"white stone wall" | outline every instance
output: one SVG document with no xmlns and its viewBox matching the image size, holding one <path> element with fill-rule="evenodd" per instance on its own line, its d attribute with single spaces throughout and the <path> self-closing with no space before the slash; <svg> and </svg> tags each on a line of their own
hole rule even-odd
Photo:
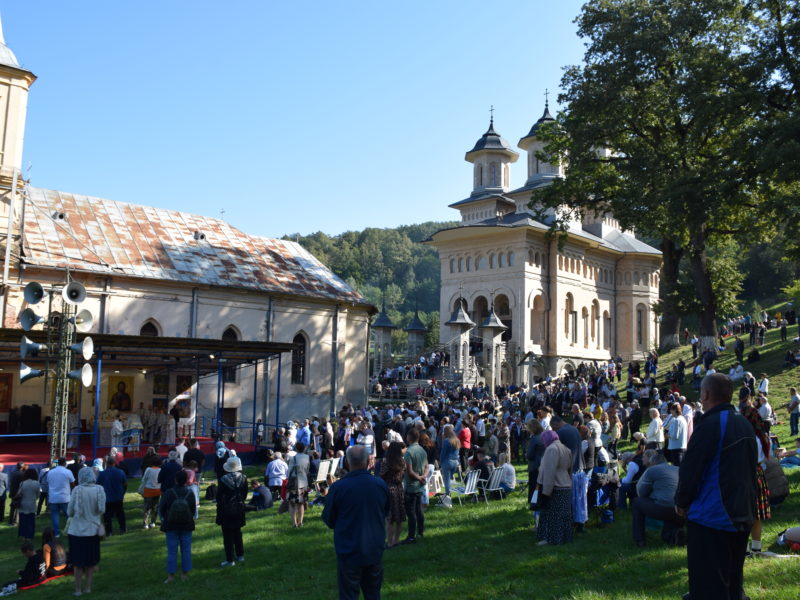
<svg viewBox="0 0 800 600">
<path fill-rule="evenodd" d="M 516 350 L 516 359 L 532 350 L 537 356 L 551 357 L 550 368 L 560 369 L 565 365 L 575 366 L 583 360 L 605 360 L 618 353 L 626 359 L 642 357 L 642 353 L 657 346 L 658 332 L 652 305 L 658 301 L 658 272 L 661 257 L 654 255 L 621 255 L 573 238 L 559 248 L 555 242 L 547 242 L 543 234 L 522 227 L 497 231 L 474 232 L 460 239 L 438 243 L 442 267 L 442 288 L 440 298 L 441 324 L 440 340 L 445 344 L 453 334 L 446 324 L 460 295 L 467 303 L 467 310 L 479 326 L 476 305 L 502 295 L 507 298 L 511 319 L 511 339 L 508 347 Z M 528 366 L 510 365 L 516 382 L 529 380 Z"/>
<path fill-rule="evenodd" d="M 312 414 L 325 415 L 330 410 L 333 357 L 333 322 L 337 315 L 335 302 L 329 301 L 273 296 L 272 341 L 290 343 L 301 331 L 307 338 L 306 384 L 291 384 L 291 353 L 283 353 L 280 382 L 280 421 Z M 142 325 L 149 321 L 156 324 L 161 335 L 171 337 L 189 337 L 193 287 L 166 282 L 115 278 L 78 277 L 87 288 L 88 298 L 80 307 L 91 311 L 96 319 L 92 331 L 116 334 L 137 335 Z M 232 327 L 244 341 L 267 341 L 268 294 L 219 288 L 198 287 L 197 339 L 220 339 L 227 328 Z M 338 312 L 338 355 L 336 407 L 348 402 L 363 404 L 366 398 L 368 314 L 365 308 L 341 305 Z M 225 408 L 238 408 L 237 419 L 248 421 L 252 419 L 253 396 L 255 391 L 257 419 L 264 416 L 264 386 L 269 384 L 269 400 L 266 407 L 267 422 L 274 422 L 277 408 L 276 401 L 278 374 L 277 360 L 272 360 L 269 367 L 270 383 L 265 383 L 263 365 L 258 368 L 258 385 L 254 388 L 254 368 L 245 366 L 238 371 L 236 383 L 224 383 Z M 20 285 L 12 286 L 6 310 L 6 327 L 18 327 L 17 316 L 26 305 L 22 296 L 22 286 L 34 280 L 44 284 L 61 283 L 59 274 L 29 270 Z M 213 416 L 217 398 L 217 379 L 215 375 L 201 379 L 198 415 Z M 135 377 L 133 406 L 152 401 L 152 378 L 136 369 L 122 370 L 118 375 Z M 14 382 L 13 405 L 42 403 L 42 380 L 31 380 L 22 386 Z M 94 414 L 91 399 L 84 391 L 82 417 L 88 419 Z M 115 375 L 104 369 L 101 384 L 101 399 L 106 399 L 108 375 Z M 47 313 L 45 302 L 33 307 L 38 313 Z M 106 294 L 105 317 L 101 319 L 102 293 Z M 170 396 L 176 393 L 176 376 L 172 374 Z M 0 413 L 0 420 L 6 419 L 8 414 Z"/>
</svg>

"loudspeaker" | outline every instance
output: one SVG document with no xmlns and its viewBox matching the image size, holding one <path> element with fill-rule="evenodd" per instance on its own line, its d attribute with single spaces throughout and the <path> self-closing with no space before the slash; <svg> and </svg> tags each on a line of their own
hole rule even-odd
<svg viewBox="0 0 800 600">
<path fill-rule="evenodd" d="M 84 301 L 86 297 L 86 292 L 85 288 L 81 283 L 73 281 L 63 288 L 62 292 L 62 296 L 65 302 L 69 304 L 76 305 Z"/>
<path fill-rule="evenodd" d="M 20 365 L 20 383 L 23 383 L 30 379 L 40 377 L 46 374 L 44 370 L 33 369 L 29 367 L 22 362 Z"/>
<path fill-rule="evenodd" d="M 29 331 L 36 325 L 44 321 L 44 317 L 37 315 L 31 308 L 27 308 L 23 310 L 18 319 L 24 331 Z"/>
<path fill-rule="evenodd" d="M 93 316 L 89 310 L 84 309 L 80 311 L 73 317 L 71 317 L 68 321 L 74 324 L 77 332 L 86 332 L 92 329 L 93 323 Z"/>
<path fill-rule="evenodd" d="M 31 356 L 36 356 L 41 351 L 47 348 L 45 344 L 36 343 L 31 340 L 26 336 L 22 336 L 20 343 L 20 355 L 23 359 L 30 355 Z"/>
<path fill-rule="evenodd" d="M 67 374 L 68 379 L 77 380 L 81 381 L 82 385 L 87 388 L 91 385 L 92 381 L 93 373 L 91 365 L 85 363 L 82 368 L 71 371 Z"/>
<path fill-rule="evenodd" d="M 92 338 L 87 336 L 81 343 L 77 343 L 70 346 L 71 351 L 77 354 L 81 354 L 86 361 L 90 360 L 94 352 L 93 347 L 93 342 Z"/>
<path fill-rule="evenodd" d="M 44 295 L 44 289 L 40 283 L 36 282 L 31 282 L 25 286 L 24 291 L 24 298 L 26 302 L 33 305 L 39 303 L 43 299 Z"/>
</svg>

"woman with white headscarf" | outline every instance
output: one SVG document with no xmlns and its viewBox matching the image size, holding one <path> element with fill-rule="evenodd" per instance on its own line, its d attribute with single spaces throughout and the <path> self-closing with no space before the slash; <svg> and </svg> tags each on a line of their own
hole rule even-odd
<svg viewBox="0 0 800 600">
<path fill-rule="evenodd" d="M 69 555 L 74 568 L 75 586 L 75 595 L 91 592 L 93 574 L 100 559 L 100 539 L 104 532 L 102 520 L 105 511 L 106 497 L 103 487 L 96 484 L 96 477 L 93 468 L 83 467 L 78 474 L 78 484 L 72 491 L 67 510 L 69 521 L 67 532 L 69 539 Z M 85 574 L 85 585 L 82 590 L 82 579 Z"/>
</svg>

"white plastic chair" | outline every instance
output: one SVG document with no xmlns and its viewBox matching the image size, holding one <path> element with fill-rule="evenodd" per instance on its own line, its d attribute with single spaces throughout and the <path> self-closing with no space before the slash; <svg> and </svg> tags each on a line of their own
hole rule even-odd
<svg viewBox="0 0 800 600">
<path fill-rule="evenodd" d="M 477 498 L 478 494 L 478 483 L 479 471 L 475 470 L 476 471 L 470 471 L 466 476 L 466 483 L 463 487 L 459 486 L 452 488 L 452 491 L 456 493 L 456 497 L 461 505 L 463 505 L 462 501 L 462 497 L 465 498 L 469 496 L 473 496 Z"/>
</svg>

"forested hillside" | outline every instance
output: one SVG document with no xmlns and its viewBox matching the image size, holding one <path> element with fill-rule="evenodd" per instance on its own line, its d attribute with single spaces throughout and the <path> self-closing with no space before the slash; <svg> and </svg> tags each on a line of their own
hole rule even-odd
<svg viewBox="0 0 800 600">
<path fill-rule="evenodd" d="M 287 235 L 284 239 L 296 240 L 372 303 L 380 308 L 385 299 L 387 314 L 400 329 L 394 333 L 394 352 L 404 353 L 406 336 L 402 330 L 417 309 L 422 320 L 429 328 L 428 345 L 433 345 L 438 341 L 440 270 L 438 254 L 433 247 L 419 243 L 440 229 L 454 226 L 456 222 L 427 222 L 419 224 L 399 226 L 395 228 L 368 228 L 362 231 L 350 231 L 334 236 L 319 232 L 307 236 Z"/>
</svg>

